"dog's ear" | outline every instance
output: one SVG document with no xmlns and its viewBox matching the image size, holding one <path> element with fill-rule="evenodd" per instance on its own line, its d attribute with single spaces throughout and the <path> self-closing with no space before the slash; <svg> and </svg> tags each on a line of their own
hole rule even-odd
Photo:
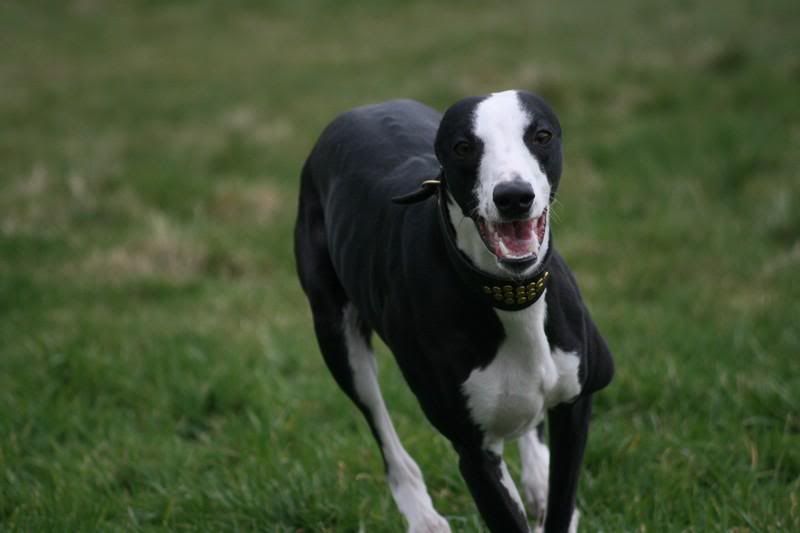
<svg viewBox="0 0 800 533">
<path fill-rule="evenodd" d="M 394 204 L 407 205 L 420 202 L 425 200 L 438 192 L 441 182 L 440 175 L 436 178 L 423 181 L 420 185 L 420 188 L 410 193 L 394 197 L 391 199 Z"/>
</svg>

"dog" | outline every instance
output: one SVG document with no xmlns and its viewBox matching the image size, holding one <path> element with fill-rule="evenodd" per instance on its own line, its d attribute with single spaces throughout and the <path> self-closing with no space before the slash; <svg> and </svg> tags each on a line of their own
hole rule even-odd
<svg viewBox="0 0 800 533">
<path fill-rule="evenodd" d="M 527 511 L 536 531 L 575 531 L 577 527 L 576 491 L 588 433 L 592 394 L 610 384 L 614 370 L 611 354 L 584 304 L 571 271 L 555 249 L 551 229 L 552 207 L 562 172 L 562 131 L 556 114 L 542 98 L 530 92 L 507 91 L 459 100 L 442 114 L 414 100 L 397 100 L 356 108 L 337 116 L 322 133 L 302 168 L 295 236 L 295 256 L 299 279 L 311 307 L 315 332 L 323 358 L 337 383 L 362 412 L 380 448 L 392 497 L 412 532 L 450 532 L 449 524 L 434 508 L 419 468 L 400 442 L 379 389 L 370 335 L 375 331 L 392 352 L 429 422 L 451 442 L 459 458 L 459 469 L 487 527 L 494 532 L 530 532 Z M 517 438 L 521 459 L 522 495 L 518 491 L 503 460 L 503 444 Z M 545 443 L 545 417 L 549 447 Z"/>
</svg>

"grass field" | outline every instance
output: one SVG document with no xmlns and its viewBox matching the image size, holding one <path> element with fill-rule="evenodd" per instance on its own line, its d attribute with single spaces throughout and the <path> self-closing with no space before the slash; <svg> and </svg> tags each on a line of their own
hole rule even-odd
<svg viewBox="0 0 800 533">
<path fill-rule="evenodd" d="M 539 91 L 555 105 L 565 130 L 565 162 L 555 235 L 559 248 L 574 269 L 593 313 L 615 354 L 618 371 L 613 385 L 598 396 L 579 497 L 583 531 L 800 531 L 800 4 L 796 1 L 565 2 L 211 1 L 6 1 L 0 3 L 0 531 L 404 531 L 386 486 L 379 456 L 365 425 L 326 372 L 313 339 L 308 308 L 296 281 L 290 243 L 300 165 L 321 128 L 340 110 L 403 95 L 443 108 L 462 96 L 515 87 Z M 428 426 L 385 349 L 381 351 L 381 381 L 401 438 L 424 472 L 436 506 L 457 531 L 482 531 L 449 445 Z M 512 446 L 511 473 L 520 474 Z"/>
</svg>

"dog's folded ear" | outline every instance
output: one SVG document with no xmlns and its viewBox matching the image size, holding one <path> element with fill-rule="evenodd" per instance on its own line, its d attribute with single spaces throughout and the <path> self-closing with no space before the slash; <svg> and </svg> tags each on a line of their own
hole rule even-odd
<svg viewBox="0 0 800 533">
<path fill-rule="evenodd" d="M 441 183 L 440 179 L 430 179 L 422 182 L 419 189 L 410 193 L 404 195 L 396 196 L 391 199 L 393 203 L 403 205 L 408 205 L 422 201 L 437 193 L 438 190 Z"/>
</svg>

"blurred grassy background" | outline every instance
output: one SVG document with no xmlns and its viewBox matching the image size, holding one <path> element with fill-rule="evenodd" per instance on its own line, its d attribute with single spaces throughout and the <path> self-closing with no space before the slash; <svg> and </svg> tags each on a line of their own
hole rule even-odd
<svg viewBox="0 0 800 533">
<path fill-rule="evenodd" d="M 290 241 L 300 165 L 322 127 L 337 113 L 353 106 L 404 95 L 441 108 L 463 96 L 510 88 L 537 90 L 555 105 L 565 130 L 565 170 L 555 231 L 558 245 L 576 272 L 590 306 L 615 353 L 619 372 L 611 388 L 599 395 L 579 500 L 584 531 L 800 531 L 800 177 L 800 5 L 797 1 L 544 2 L 170 1 L 74 1 L 0 2 L 0 529 L 12 531 L 177 530 L 404 531 L 384 480 L 379 456 L 363 421 L 336 388 L 318 355 L 305 302 L 295 280 Z M 424 471 L 436 505 L 458 532 L 482 528 L 447 443 L 429 428 L 384 349 L 381 379 L 403 441 Z"/>
</svg>

